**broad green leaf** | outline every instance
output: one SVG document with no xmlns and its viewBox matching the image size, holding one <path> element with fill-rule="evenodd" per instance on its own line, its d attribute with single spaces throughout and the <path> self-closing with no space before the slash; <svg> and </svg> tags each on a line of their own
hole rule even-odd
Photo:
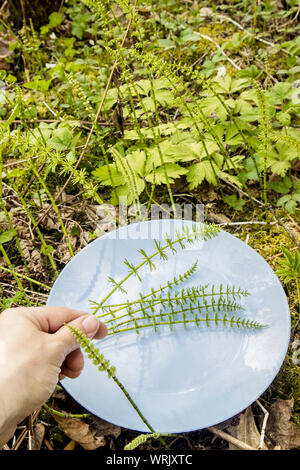
<svg viewBox="0 0 300 470">
<path fill-rule="evenodd" d="M 99 168 L 95 169 L 92 173 L 93 176 L 105 186 L 118 186 L 122 185 L 126 182 L 124 177 L 120 171 L 118 171 L 115 164 L 111 164 L 109 165 L 105 165 Z"/>
<path fill-rule="evenodd" d="M 215 163 L 207 160 L 203 160 L 203 161 L 194 165 L 190 166 L 187 175 L 187 180 L 190 184 L 189 186 L 191 190 L 201 184 L 204 179 L 210 183 L 216 185 L 217 181 L 215 174 L 218 170 L 218 169 Z"/>
<path fill-rule="evenodd" d="M 183 168 L 177 164 L 171 164 L 167 163 L 162 167 L 157 168 L 145 177 L 146 181 L 147 181 L 153 184 L 165 184 L 167 183 L 165 173 L 166 170 L 169 182 L 173 183 L 174 179 L 178 178 L 182 175 L 186 174 L 188 170 L 184 168 Z"/>
<path fill-rule="evenodd" d="M 295 213 L 297 206 L 297 204 L 295 200 L 291 199 L 285 204 L 285 206 L 286 210 L 290 213 L 293 214 Z"/>
<path fill-rule="evenodd" d="M 276 192 L 282 194 L 287 194 L 289 191 L 292 185 L 292 183 L 290 178 L 286 176 L 282 181 L 271 181 L 269 184 L 270 188 L 274 190 Z"/>
<path fill-rule="evenodd" d="M 243 209 L 244 204 L 245 206 L 246 201 L 240 198 L 238 198 L 236 194 L 231 194 L 233 195 L 227 195 L 224 197 L 224 201 L 231 207 L 238 211 L 244 210 Z"/>
<path fill-rule="evenodd" d="M 126 159 L 133 170 L 137 173 L 142 176 L 144 176 L 145 172 L 146 160 L 146 156 L 145 152 L 140 150 L 136 150 L 126 156 Z"/>
<path fill-rule="evenodd" d="M 0 234 L 0 244 L 3 244 L 8 242 L 12 240 L 14 235 L 12 230 L 8 230 L 1 233 Z"/>
</svg>

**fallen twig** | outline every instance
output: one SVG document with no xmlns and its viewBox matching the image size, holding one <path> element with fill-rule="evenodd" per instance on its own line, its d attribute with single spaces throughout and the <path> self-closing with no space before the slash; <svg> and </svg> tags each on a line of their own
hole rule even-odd
<svg viewBox="0 0 300 470">
<path fill-rule="evenodd" d="M 213 426 L 206 428 L 216 436 L 234 445 L 240 449 L 243 450 L 258 450 L 234 437 L 227 433 Z"/>
<path fill-rule="evenodd" d="M 262 410 L 264 413 L 264 418 L 261 431 L 261 437 L 260 441 L 259 450 L 263 450 L 265 433 L 266 426 L 269 415 L 268 411 L 267 411 L 259 401 L 260 400 L 256 400 L 256 402 Z"/>
</svg>

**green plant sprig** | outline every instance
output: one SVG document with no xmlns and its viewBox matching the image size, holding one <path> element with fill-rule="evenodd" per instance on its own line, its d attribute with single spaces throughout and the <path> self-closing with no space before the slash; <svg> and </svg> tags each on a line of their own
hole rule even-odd
<svg viewBox="0 0 300 470">
<path fill-rule="evenodd" d="M 198 261 L 196 261 L 187 271 L 182 274 L 178 275 L 178 277 L 174 276 L 172 280 L 167 282 L 168 283 L 164 285 L 155 290 L 152 288 L 150 293 L 143 295 L 140 293 L 139 299 L 131 302 L 127 301 L 123 303 L 117 304 L 104 305 L 100 305 L 100 309 L 104 312 L 97 317 L 102 318 L 108 315 L 114 316 L 115 313 L 128 307 L 132 305 L 139 304 L 144 302 L 153 300 L 157 299 L 157 295 L 162 292 L 166 289 L 172 290 L 174 287 L 187 280 L 196 272 Z M 90 300 L 91 304 L 97 307 L 100 303 Z"/>
<path fill-rule="evenodd" d="M 228 318 L 226 313 L 223 317 L 219 316 L 217 311 L 214 316 L 210 316 L 207 314 L 205 318 L 199 318 L 198 314 L 195 314 L 195 318 L 193 319 L 173 320 L 170 314 L 169 321 L 156 321 L 155 318 L 157 316 L 152 316 L 152 323 L 138 324 L 136 320 L 141 320 L 145 318 L 139 319 L 134 319 L 135 326 L 118 329 L 110 330 L 107 336 L 111 336 L 117 334 L 134 330 L 139 334 L 139 330 L 143 328 L 153 327 L 156 333 L 159 326 L 169 326 L 172 332 L 174 325 L 184 325 L 185 327 L 189 324 L 197 325 L 195 327 L 199 327 L 201 323 L 205 323 L 207 327 L 211 327 L 210 323 L 213 323 L 217 326 L 221 325 L 240 328 L 241 327 L 247 329 L 259 329 L 263 328 L 267 326 L 256 321 L 248 319 L 241 319 L 240 317 L 236 318 L 234 315 L 230 318 Z"/>
<path fill-rule="evenodd" d="M 212 299 L 210 305 L 205 299 L 202 305 L 199 301 L 192 303 L 191 301 L 188 306 L 182 302 L 176 303 L 177 310 L 175 310 L 174 304 L 170 302 L 168 306 L 171 311 L 166 311 L 167 306 L 163 306 L 157 313 L 153 308 L 152 313 L 148 313 L 146 308 L 141 308 L 138 312 L 142 312 L 143 316 L 138 318 L 134 315 L 138 311 L 132 312 L 128 312 L 129 315 L 123 315 L 115 319 L 112 319 L 106 322 L 106 326 L 113 321 L 113 325 L 108 330 L 112 330 L 124 324 L 126 324 L 140 320 L 148 320 L 150 321 L 154 318 L 161 318 L 165 316 L 170 317 L 182 313 L 184 320 L 186 317 L 186 313 L 190 313 L 194 315 L 195 310 L 197 314 L 203 310 L 208 314 L 211 312 L 235 312 L 239 310 L 243 310 L 242 306 L 233 301 L 226 302 L 224 298 L 219 298 L 218 303 Z M 128 317 L 120 323 L 115 323 L 126 317 Z"/>
<path fill-rule="evenodd" d="M 118 310 L 112 311 L 112 318 L 106 321 L 106 324 L 118 321 L 128 316 L 132 317 L 138 313 L 142 312 L 144 317 L 150 318 L 150 314 L 146 311 L 150 310 L 153 314 L 155 311 L 155 307 L 162 305 L 161 311 L 165 311 L 168 308 L 174 309 L 174 306 L 179 307 L 182 309 L 188 304 L 197 303 L 199 309 L 206 309 L 210 306 L 213 310 L 217 304 L 218 308 L 233 305 L 232 300 L 236 298 L 235 293 L 230 301 L 229 294 L 227 294 L 227 305 L 222 289 L 219 289 L 219 293 L 214 291 L 214 287 L 213 285 L 210 293 L 206 293 L 202 287 L 198 288 L 193 287 L 189 289 L 182 289 L 181 292 L 175 292 L 173 298 L 169 295 L 164 298 L 159 298 L 154 300 L 137 301 L 140 305 L 138 309 L 132 310 L 130 303 L 127 307 L 127 312 L 124 314 L 117 317 L 114 315 Z M 207 304 L 207 298 L 210 298 L 211 304 Z M 216 296 L 218 298 L 218 302 L 214 301 Z M 204 303 L 200 304 L 199 300 L 200 300 Z M 146 305 L 143 303 L 146 302 Z"/>
<path fill-rule="evenodd" d="M 110 361 L 104 358 L 103 354 L 101 354 L 99 350 L 83 332 L 76 328 L 70 325 L 66 325 L 71 331 L 84 351 L 87 353 L 89 359 L 91 359 L 94 365 L 98 366 L 98 371 L 107 371 L 108 378 L 112 378 L 117 385 L 121 390 L 144 423 L 151 432 L 152 433 L 156 432 L 148 421 L 144 416 L 141 411 L 123 385 L 116 376 L 116 371 L 115 367 L 110 365 Z M 160 438 L 163 445 L 166 443 Z"/>
<path fill-rule="evenodd" d="M 132 440 L 132 441 L 125 445 L 124 450 L 133 450 L 137 448 L 140 445 L 146 442 L 147 440 L 152 439 L 158 439 L 161 437 L 179 437 L 179 435 L 178 434 L 160 433 L 154 433 L 150 434 L 141 434 Z"/>
<path fill-rule="evenodd" d="M 117 290 L 121 290 L 122 292 L 126 292 L 122 285 L 133 275 L 137 276 L 140 279 L 138 272 L 143 266 L 147 265 L 151 271 L 155 269 L 155 265 L 152 260 L 159 255 L 161 259 L 165 260 L 169 259 L 165 250 L 170 249 L 173 254 L 177 252 L 175 245 L 179 245 L 182 250 L 186 247 L 185 243 L 191 244 L 193 242 L 202 240 L 205 241 L 217 235 L 221 231 L 219 226 L 212 224 L 203 224 L 198 227 L 195 223 L 190 230 L 188 226 L 183 227 L 182 231 L 176 231 L 175 236 L 175 240 L 171 240 L 167 234 L 164 238 L 166 244 L 162 246 L 161 242 L 154 240 L 156 251 L 152 254 L 148 256 L 146 252 L 142 249 L 137 250 L 143 256 L 143 261 L 135 266 L 131 264 L 125 259 L 125 263 L 130 268 L 128 273 L 119 283 L 110 277 L 109 280 L 114 286 L 112 290 L 106 295 L 94 310 L 95 315 L 101 307 Z"/>
</svg>

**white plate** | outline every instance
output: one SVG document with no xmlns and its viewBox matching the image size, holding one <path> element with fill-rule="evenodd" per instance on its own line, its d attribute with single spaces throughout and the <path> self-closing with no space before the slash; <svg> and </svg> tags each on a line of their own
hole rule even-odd
<svg viewBox="0 0 300 470">
<path fill-rule="evenodd" d="M 132 331 L 107 338 L 98 342 L 98 347 L 116 368 L 116 374 L 153 427 L 158 432 L 185 432 L 207 427 L 226 420 L 244 409 L 258 398 L 271 383 L 282 365 L 288 346 L 290 334 L 290 314 L 284 291 L 277 277 L 262 257 L 246 244 L 223 230 L 217 237 L 204 243 L 197 242 L 169 257 L 168 262 L 156 258 L 156 270 L 151 272 L 147 269 L 142 270 L 142 285 L 135 276 L 124 285 L 127 290 L 127 295 L 117 292 L 110 299 L 111 304 L 136 299 L 140 290 L 145 293 L 188 269 L 198 259 L 198 271 L 184 286 L 198 285 L 213 282 L 239 286 L 250 291 L 250 296 L 242 300 L 245 310 L 241 315 L 268 325 L 266 329 L 251 331 L 220 326 L 213 328 L 189 326 L 186 330 L 179 324 L 171 333 L 169 327 L 162 327 L 156 334 L 152 328 L 147 328 L 138 335 Z M 52 288 L 47 305 L 58 305 L 90 311 L 90 300 L 100 301 L 113 287 L 107 280 L 108 275 L 120 281 L 129 270 L 122 262 L 125 258 L 136 265 L 143 256 L 136 251 L 141 247 L 149 254 L 153 251 L 154 241 L 149 236 L 162 239 L 163 234 L 171 233 L 185 225 L 192 225 L 191 221 L 171 220 L 157 220 L 130 225 L 106 234 L 92 242 L 73 258 L 63 270 Z M 62 384 L 74 399 L 95 415 L 122 427 L 142 431 L 148 430 L 115 383 L 86 359 L 85 368 L 78 379 L 65 379 Z"/>
</svg>

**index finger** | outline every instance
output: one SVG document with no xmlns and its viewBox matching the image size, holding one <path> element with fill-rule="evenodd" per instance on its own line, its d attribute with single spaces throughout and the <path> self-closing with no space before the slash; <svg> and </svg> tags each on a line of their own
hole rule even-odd
<svg viewBox="0 0 300 470">
<path fill-rule="evenodd" d="M 48 333 L 55 333 L 59 329 L 66 323 L 68 323 L 84 315 L 89 313 L 82 311 L 60 306 L 46 306 L 44 307 L 33 307 L 29 309 L 24 309 L 24 313 L 26 316 L 30 316 L 30 318 L 37 326 L 41 331 Z"/>
</svg>

